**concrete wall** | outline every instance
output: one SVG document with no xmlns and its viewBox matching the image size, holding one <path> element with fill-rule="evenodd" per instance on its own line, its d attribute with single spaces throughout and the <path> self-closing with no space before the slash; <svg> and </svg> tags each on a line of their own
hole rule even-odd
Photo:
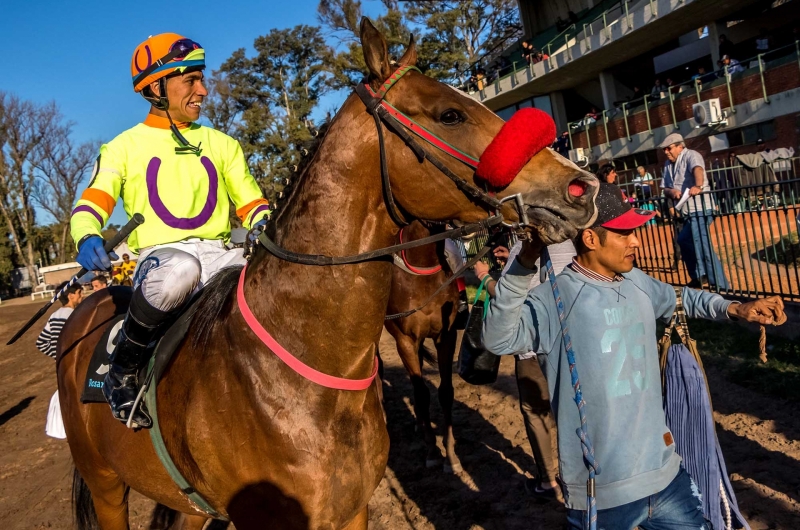
<svg viewBox="0 0 800 530">
<path fill-rule="evenodd" d="M 626 139 L 625 123 L 620 113 L 610 119 L 608 125 L 608 139 L 611 145 L 606 145 L 605 127 L 600 122 L 589 128 L 589 138 L 595 160 L 616 158 L 643 151 L 652 150 L 671 132 L 680 132 L 688 139 L 694 139 L 689 147 L 711 154 L 707 136 L 768 120 L 775 119 L 778 129 L 778 140 L 766 147 L 798 147 L 798 134 L 794 124 L 795 116 L 800 110 L 800 71 L 795 60 L 766 71 L 765 76 L 770 103 L 764 103 L 760 77 L 757 73 L 734 79 L 732 85 L 735 113 L 729 113 L 728 126 L 711 129 L 707 127 L 696 129 L 692 116 L 692 106 L 698 100 L 692 91 L 674 101 L 678 130 L 674 127 L 669 104 L 663 99 L 659 105 L 650 107 L 649 112 L 652 133 L 648 132 L 647 118 L 643 109 L 628 115 L 628 128 L 631 134 L 631 140 Z M 722 84 L 701 92 L 701 100 L 719 98 L 722 107 L 729 110 L 730 106 L 726 85 Z M 588 147 L 586 132 L 573 132 L 573 147 Z"/>
</svg>

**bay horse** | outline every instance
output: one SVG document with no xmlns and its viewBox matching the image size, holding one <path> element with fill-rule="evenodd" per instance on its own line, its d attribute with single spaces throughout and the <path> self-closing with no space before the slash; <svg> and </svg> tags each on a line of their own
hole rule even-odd
<svg viewBox="0 0 800 530">
<path fill-rule="evenodd" d="M 454 397 L 452 378 L 453 361 L 457 343 L 457 330 L 455 325 L 459 300 L 459 292 L 455 283 L 451 283 L 426 305 L 411 315 L 385 321 L 385 327 L 396 341 L 398 353 L 410 377 L 414 393 L 414 410 L 418 427 L 422 433 L 426 444 L 426 467 L 431 468 L 442 464 L 442 457 L 430 419 L 430 393 L 422 375 L 424 339 L 432 338 L 436 349 L 436 361 L 440 377 L 438 396 L 443 416 L 443 443 L 445 450 L 444 472 L 459 473 L 462 468 L 455 451 L 455 443 L 452 426 L 452 412 Z M 388 314 L 402 313 L 417 307 L 438 289 L 453 273 L 444 254 L 444 242 L 408 249 L 401 258 L 409 272 L 400 267 L 393 267 L 392 281 L 388 305 Z M 421 239 L 432 234 L 420 221 L 415 221 L 403 229 L 401 241 Z"/>
<path fill-rule="evenodd" d="M 246 267 L 223 270 L 206 285 L 187 339 L 180 344 L 157 386 L 158 417 L 165 446 L 177 469 L 214 510 L 241 530 L 266 528 L 364 530 L 368 523 L 367 504 L 387 465 L 389 440 L 374 374 L 376 349 L 386 313 L 394 265 L 382 259 L 348 265 L 316 266 L 287 262 L 259 245 Z M 490 208 L 462 190 L 484 189 L 473 169 L 435 149 L 430 141 L 416 145 L 426 156 L 421 159 L 397 130 L 385 132 L 360 95 L 368 88 L 362 85 L 346 99 L 316 153 L 266 235 L 279 246 L 292 252 L 343 256 L 392 246 L 400 228 L 389 213 L 389 200 L 409 218 L 472 223 L 487 219 Z M 106 404 L 81 404 L 80 397 L 92 352 L 109 320 L 127 308 L 123 288 L 99 292 L 78 307 L 63 330 L 59 343 L 58 384 L 64 423 L 76 471 L 73 487 L 77 522 L 89 525 L 95 517 L 102 530 L 128 530 L 128 489 L 133 489 L 167 507 L 188 514 L 186 528 L 200 529 L 207 517 L 172 480 L 157 456 L 148 431 L 129 429 L 113 418 Z M 548 243 L 572 236 L 595 217 L 596 179 L 547 148 L 529 159 L 510 184 L 495 191 L 497 200 L 518 195 L 525 211 L 519 213 L 509 201 L 500 205 L 504 218 L 512 223 L 527 213 L 536 236 Z M 504 125 L 499 117 L 466 95 L 408 68 L 393 78 L 382 100 L 463 153 L 480 156 Z M 398 66 L 389 60 L 385 38 L 365 18 L 361 21 L 361 44 L 369 73 L 368 86 L 376 95 Z M 332 377 L 372 381 L 364 390 L 339 390 L 309 381 L 276 355 L 282 348 L 296 360 Z M 397 64 L 402 67 L 416 63 L 413 40 Z M 256 331 L 268 330 L 280 347 L 267 347 Z"/>
</svg>

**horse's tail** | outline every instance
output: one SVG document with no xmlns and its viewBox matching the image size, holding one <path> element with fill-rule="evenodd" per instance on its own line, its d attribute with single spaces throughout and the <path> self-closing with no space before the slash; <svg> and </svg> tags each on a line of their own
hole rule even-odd
<svg viewBox="0 0 800 530">
<path fill-rule="evenodd" d="M 76 468 L 73 474 L 72 497 L 75 527 L 79 530 L 100 530 L 99 524 L 95 510 L 91 493 L 88 486 Z"/>
</svg>

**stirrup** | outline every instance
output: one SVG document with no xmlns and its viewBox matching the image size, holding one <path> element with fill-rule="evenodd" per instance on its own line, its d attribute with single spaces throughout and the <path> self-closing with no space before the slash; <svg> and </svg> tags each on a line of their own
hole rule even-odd
<svg viewBox="0 0 800 530">
<path fill-rule="evenodd" d="M 143 398 L 146 386 L 139 387 L 137 380 L 137 374 L 117 374 L 113 366 L 106 375 L 103 387 L 103 393 L 110 406 L 113 417 L 130 428 L 152 428 L 152 419 L 143 402 Z M 117 375 L 123 375 L 119 379 Z M 137 392 L 134 397 L 133 391 Z"/>
</svg>

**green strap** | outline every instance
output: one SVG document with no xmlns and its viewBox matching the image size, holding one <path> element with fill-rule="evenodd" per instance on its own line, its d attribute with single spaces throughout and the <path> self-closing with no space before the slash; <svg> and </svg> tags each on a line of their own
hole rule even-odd
<svg viewBox="0 0 800 530">
<path fill-rule="evenodd" d="M 155 356 L 150 361 L 147 379 L 149 383 L 146 390 L 145 398 L 149 412 L 152 416 L 153 424 L 149 431 L 152 444 L 162 464 L 174 482 L 194 505 L 215 519 L 225 519 L 209 505 L 206 501 L 188 482 L 176 467 L 166 448 L 160 428 L 158 418 L 156 397 L 157 382 L 152 381 L 152 373 Z"/>
<path fill-rule="evenodd" d="M 473 305 L 477 303 L 480 298 L 483 291 L 491 277 L 487 274 L 481 282 L 478 289 Z M 489 299 L 488 288 L 487 291 L 487 299 L 484 304 L 483 311 L 483 320 L 485 320 L 487 315 L 489 302 L 488 297 Z"/>
</svg>

